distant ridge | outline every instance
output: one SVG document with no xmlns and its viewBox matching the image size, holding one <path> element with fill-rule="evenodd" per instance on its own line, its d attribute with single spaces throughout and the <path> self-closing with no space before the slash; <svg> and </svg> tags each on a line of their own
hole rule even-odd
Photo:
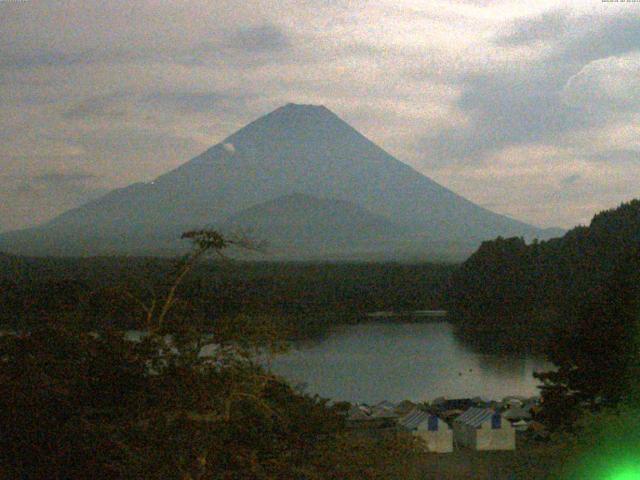
<svg viewBox="0 0 640 480">
<path fill-rule="evenodd" d="M 276 199 L 298 194 L 334 202 L 346 202 L 378 218 L 380 227 L 386 221 L 395 230 L 385 237 L 395 237 L 399 231 L 405 236 L 404 246 L 411 244 L 427 255 L 437 244 L 439 249 L 456 244 L 469 253 L 481 242 L 499 235 L 547 238 L 558 231 L 546 231 L 489 211 L 450 191 L 391 156 L 323 106 L 288 104 L 254 121 L 190 161 L 148 183 L 138 183 L 113 191 L 102 197 L 70 211 L 37 228 L 0 235 L 0 248 L 11 252 L 40 255 L 163 254 L 175 253 L 179 244 L 176 240 L 183 230 L 205 226 L 219 228 L 240 212 Z M 344 255 L 370 247 L 371 234 L 354 224 Z M 397 244 L 380 244 L 381 248 L 391 255 Z M 255 217 L 255 221 L 265 227 L 271 220 Z M 338 214 L 336 228 L 343 221 Z M 238 218 L 248 219 L 246 212 Z"/>
<path fill-rule="evenodd" d="M 323 254 L 337 254 L 356 245 L 362 248 L 367 247 L 375 250 L 385 243 L 402 238 L 407 228 L 395 224 L 385 217 L 371 213 L 359 206 L 342 200 L 323 199 L 299 193 L 284 196 L 250 207 L 235 214 L 221 226 L 222 231 L 235 232 L 245 232 L 254 238 L 269 239 L 268 251 L 272 254 L 293 256 L 297 258 L 317 257 Z"/>
</svg>

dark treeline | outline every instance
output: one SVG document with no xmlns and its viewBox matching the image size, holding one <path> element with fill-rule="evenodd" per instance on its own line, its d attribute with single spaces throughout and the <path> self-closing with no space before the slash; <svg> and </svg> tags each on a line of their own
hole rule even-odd
<svg viewBox="0 0 640 480">
<path fill-rule="evenodd" d="M 632 283 L 640 265 L 639 247 L 640 243 L 640 201 L 635 200 L 616 209 L 597 214 L 588 227 L 580 226 L 568 232 L 564 237 L 528 245 L 520 238 L 498 239 L 484 243 L 452 276 L 447 292 L 451 313 L 463 336 L 488 339 L 497 346 L 505 347 L 546 349 L 563 332 L 577 330 L 584 319 L 584 306 L 591 304 L 607 304 L 614 310 L 614 304 L 624 299 L 609 288 L 610 283 Z M 602 327 L 606 327 L 604 317 Z"/>
<path fill-rule="evenodd" d="M 438 292 L 455 267 L 451 265 L 428 264 L 366 263 L 265 263 L 210 261 L 197 266 L 180 288 L 182 303 L 181 315 L 205 324 L 212 324 L 215 318 L 239 315 L 270 315 L 280 317 L 293 336 L 320 335 L 330 324 L 360 321 L 366 312 L 389 309 L 408 310 L 440 307 Z M 0 258 L 0 324 L 11 327 L 24 328 L 47 317 L 54 317 L 71 311 L 86 326 L 110 325 L 129 328 L 140 327 L 136 320 L 144 317 L 144 304 L 148 305 L 167 288 L 166 281 L 171 278 L 174 261 L 167 259 L 104 257 L 82 259 L 5 257 Z"/>
<path fill-rule="evenodd" d="M 635 200 L 616 209 L 597 214 L 588 227 L 578 227 L 567 233 L 563 238 L 527 245 L 520 239 L 498 239 L 486 243 L 452 276 L 448 289 L 451 314 L 462 336 L 468 341 L 491 344 L 498 348 L 532 348 L 544 351 L 556 366 L 555 370 L 534 375 L 542 381 L 543 408 L 538 419 L 554 429 L 573 430 L 585 411 L 602 412 L 623 406 L 637 410 L 640 406 L 640 391 L 637 383 L 640 361 L 640 201 Z"/>
<path fill-rule="evenodd" d="M 276 325 L 235 317 L 225 328 L 210 332 L 198 327 L 186 306 L 192 300 L 179 298 L 177 289 L 208 252 L 221 253 L 231 242 L 213 230 L 188 233 L 194 249 L 173 266 L 162 292 L 155 291 L 152 298 L 136 298 L 138 291 L 126 290 L 145 312 L 146 335 L 137 340 L 129 339 L 121 328 L 105 328 L 87 331 L 73 312 L 86 309 L 86 302 L 71 302 L 80 283 L 63 285 L 49 293 L 43 288 L 38 292 L 52 296 L 69 294 L 57 305 L 61 311 L 55 316 L 45 314 L 25 332 L 8 332 L 0 337 L 0 476 L 3 480 L 140 479 L 210 480 L 217 479 L 352 479 L 425 478 L 418 469 L 424 446 L 410 435 L 381 432 L 376 438 L 359 435 L 348 428 L 344 419 L 345 405 L 330 405 L 328 401 L 297 392 L 257 361 L 257 351 L 274 355 L 282 351 L 284 339 Z M 90 270 L 105 280 L 111 271 L 97 272 L 95 263 Z M 111 286 L 107 285 L 93 297 L 105 294 Z"/>
</svg>

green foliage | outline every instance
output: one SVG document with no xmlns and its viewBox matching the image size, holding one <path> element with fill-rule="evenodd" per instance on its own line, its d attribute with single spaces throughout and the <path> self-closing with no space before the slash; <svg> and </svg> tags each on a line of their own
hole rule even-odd
<svg viewBox="0 0 640 480">
<path fill-rule="evenodd" d="M 196 247 L 197 247 L 196 252 L 201 251 L 213 250 L 220 251 L 228 247 L 232 243 L 230 240 L 226 239 L 219 233 L 215 231 L 205 230 L 201 230 L 197 231 L 191 231 L 183 233 L 181 237 L 183 239 L 187 239 L 193 242 Z"/>
<path fill-rule="evenodd" d="M 365 312 L 394 309 L 406 310 L 436 308 L 441 304 L 437 293 L 455 267 L 450 265 L 423 264 L 275 263 L 247 263 L 204 260 L 195 265 L 182 282 L 176 300 L 167 316 L 175 318 L 189 318 L 189 322 L 211 327 L 222 317 L 234 318 L 238 315 L 268 315 L 280 323 L 279 327 L 295 337 L 318 336 L 337 323 L 361 321 Z M 0 325 L 21 329 L 41 322 L 44 317 L 56 318 L 71 311 L 89 328 L 102 328 L 109 324 L 121 328 L 144 328 L 148 310 L 154 299 L 163 298 L 177 273 L 175 263 L 161 259 L 127 258 L 98 258 L 76 259 L 14 257 L 0 260 Z"/>
<path fill-rule="evenodd" d="M 255 356 L 283 348 L 280 334 L 268 318 L 238 317 L 233 323 L 228 319 L 205 331 L 184 316 L 189 304 L 178 298 L 179 287 L 196 260 L 209 250 L 223 249 L 227 242 L 195 242 L 194 252 L 178 264 L 172 281 L 161 292 L 140 300 L 133 292 L 128 298 L 144 312 L 148 329 L 136 339 L 115 328 L 86 329 L 82 310 L 66 304 L 56 317 L 31 324 L 29 331 L 0 335 L 0 475 L 8 480 L 73 479 L 300 479 L 411 478 L 404 463 L 419 453 L 413 440 L 394 436 L 378 440 L 356 437 L 346 430 L 342 416 L 323 399 L 298 394 L 258 363 Z M 117 289 L 104 301 L 110 305 L 116 298 Z"/>
<path fill-rule="evenodd" d="M 613 275 L 629 262 L 638 267 L 640 260 L 636 254 L 640 243 L 640 200 L 635 200 L 616 209 L 597 214 L 589 227 L 577 227 L 561 238 L 526 245 L 522 239 L 498 239 L 485 243 L 462 266 L 451 279 L 447 295 L 452 313 L 463 328 L 507 329 L 515 333 L 524 328 L 533 337 L 544 334 L 555 327 L 561 328 L 575 322 L 576 310 L 607 284 Z"/>
<path fill-rule="evenodd" d="M 616 209 L 596 215 L 589 227 L 579 227 L 567 233 L 563 238 L 527 245 L 520 239 L 499 239 L 484 244 L 454 275 L 450 284 L 451 312 L 464 336 L 472 337 L 480 332 L 491 337 L 494 344 L 501 346 L 507 344 L 539 349 L 545 351 L 558 368 L 554 371 L 538 375 L 543 382 L 544 409 L 540 419 L 557 428 L 570 428 L 579 417 L 583 409 L 596 410 L 623 400 L 636 380 L 633 375 L 637 352 L 636 337 L 640 311 L 640 200 L 635 200 Z"/>
<path fill-rule="evenodd" d="M 637 382 L 639 352 L 638 335 L 640 323 L 640 275 L 630 263 L 618 271 L 601 291 L 594 292 L 593 297 L 585 304 L 577 307 L 579 322 L 560 336 L 549 350 L 551 360 L 557 366 L 557 370 L 535 375 L 543 382 L 542 393 L 545 400 L 541 418 L 554 427 L 570 428 L 583 410 L 597 410 L 614 405 L 630 396 Z"/>
</svg>

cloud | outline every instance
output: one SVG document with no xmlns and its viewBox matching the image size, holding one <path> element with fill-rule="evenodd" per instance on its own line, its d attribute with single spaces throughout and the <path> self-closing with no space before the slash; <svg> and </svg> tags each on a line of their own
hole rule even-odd
<svg viewBox="0 0 640 480">
<path fill-rule="evenodd" d="M 505 47 L 541 46 L 545 44 L 550 48 L 542 50 L 542 54 L 547 56 L 549 61 L 583 65 L 595 60 L 640 50 L 640 16 L 636 11 L 611 14 L 577 13 L 565 8 L 546 11 L 534 16 L 518 19 L 504 29 L 495 38 L 495 44 Z"/>
<path fill-rule="evenodd" d="M 82 184 L 86 182 L 95 180 L 97 176 L 93 174 L 89 173 L 73 172 L 69 173 L 57 172 L 48 172 L 32 176 L 30 180 L 37 182 L 52 185 L 66 186 L 72 184 Z"/>
<path fill-rule="evenodd" d="M 63 116 L 68 119 L 85 119 L 89 117 L 101 116 L 104 117 L 106 116 L 115 118 L 124 116 L 126 112 L 126 106 L 122 104 L 127 101 L 128 97 L 122 93 L 112 93 L 114 94 L 93 96 L 85 99 L 77 103 L 70 108 L 63 112 Z"/>
<path fill-rule="evenodd" d="M 105 194 L 108 190 L 101 182 L 101 177 L 91 173 L 78 171 L 65 172 L 57 171 L 47 171 L 32 175 L 0 175 L 0 217 L 6 230 L 20 228 L 37 224 L 65 210 L 76 207 L 86 202 Z"/>
<path fill-rule="evenodd" d="M 184 113 L 207 113 L 211 114 L 215 112 L 219 114 L 240 110 L 246 106 L 247 100 L 252 95 L 235 95 L 222 92 L 200 92 L 178 91 L 166 91 L 164 92 L 158 92 L 142 97 L 138 102 L 147 105 L 156 105 L 162 108 L 168 108 L 173 111 L 178 111 Z"/>
<path fill-rule="evenodd" d="M 215 35 L 207 36 L 197 43 L 180 49 L 176 49 L 172 56 L 175 62 L 186 65 L 198 65 L 211 67 L 234 66 L 242 66 L 246 68 L 253 68 L 263 65 L 275 64 L 293 58 L 300 62 L 305 60 L 299 56 L 289 35 L 283 28 L 271 23 L 264 23 L 257 25 L 223 29 Z"/>
<path fill-rule="evenodd" d="M 443 162 L 482 162 L 487 154 L 512 145 L 550 141 L 564 131 L 579 127 L 584 120 L 574 115 L 572 109 L 562 102 L 561 94 L 565 73 L 562 68 L 547 68 L 543 65 L 533 64 L 521 69 L 500 69 L 470 76 L 463 81 L 462 93 L 457 100 L 457 107 L 464 112 L 469 120 L 465 127 L 452 126 L 422 138 L 423 148 L 431 150 L 430 163 L 437 165 Z"/>
<path fill-rule="evenodd" d="M 578 174 L 574 174 L 565 177 L 561 179 L 561 184 L 567 186 L 573 185 L 574 184 L 579 181 L 582 177 L 582 176 Z"/>
<path fill-rule="evenodd" d="M 592 16 L 578 17 L 572 21 L 576 24 L 571 29 L 558 39 L 552 58 L 557 61 L 577 63 L 583 65 L 594 60 L 625 54 L 640 50 L 640 15 L 635 11 L 617 16 L 608 16 L 602 17 Z"/>
<path fill-rule="evenodd" d="M 598 115 L 597 120 L 602 120 L 602 115 L 609 114 L 618 114 L 631 111 L 640 111 L 640 52 L 619 56 L 613 56 L 593 61 L 587 64 L 577 73 L 568 79 L 562 90 L 562 100 L 568 105 L 579 109 L 583 113 L 589 113 Z"/>
<path fill-rule="evenodd" d="M 28 170 L 34 178 L 21 178 L 22 192 L 6 196 L 7 181 L 0 185 L 0 217 L 11 227 L 42 220 L 70 206 L 61 192 L 72 185 L 112 189 L 136 181 L 148 181 L 188 160 L 254 119 L 287 102 L 325 104 L 368 137 L 414 167 L 473 200 L 494 206 L 502 212 L 537 224 L 569 226 L 592 209 L 604 208 L 637 191 L 640 112 L 637 100 L 637 69 L 631 60 L 640 47 L 640 15 L 637 9 L 579 1 L 560 9 L 552 1 L 528 2 L 480 0 L 437 2 L 379 0 L 358 2 L 343 0 L 262 2 L 233 0 L 173 2 L 142 0 L 133 3 L 65 1 L 1 4 L 0 74 L 3 102 L 0 118 L 0 159 L 4 173 L 19 176 Z M 54 173 L 95 173 L 96 179 L 57 179 Z M 580 175 L 573 187 L 562 189 L 562 179 Z M 613 177 L 616 189 L 606 185 Z"/>
<path fill-rule="evenodd" d="M 577 15 L 567 10 L 553 10 L 530 17 L 518 19 L 506 27 L 493 40 L 500 49 L 515 49 L 521 53 L 514 63 L 491 66 L 461 79 L 462 92 L 457 101 L 457 106 L 469 120 L 466 127 L 452 126 L 427 133 L 421 140 L 422 148 L 431 150 L 427 162 L 435 167 L 448 162 L 484 162 L 489 154 L 512 145 L 557 142 L 571 132 L 622 119 L 625 112 L 640 112 L 640 71 L 637 53 L 640 49 L 640 16 L 609 16 Z M 545 47 L 533 47 L 542 42 Z M 521 51 L 522 46 L 533 50 Z"/>
<path fill-rule="evenodd" d="M 625 163 L 630 163 L 640 165 L 640 150 L 623 149 L 621 150 L 610 150 L 591 155 L 590 159 L 600 162 L 611 162 L 624 164 Z"/>
<path fill-rule="evenodd" d="M 108 179 L 116 185 L 121 186 L 138 181 L 147 181 L 169 170 L 174 168 L 203 151 L 205 147 L 192 139 L 165 132 L 160 128 L 154 131 L 126 127 L 120 128 L 115 128 L 107 132 L 93 132 L 82 136 L 78 140 L 86 151 L 85 158 L 91 162 L 92 167 L 101 171 L 104 178 Z"/>
<path fill-rule="evenodd" d="M 222 46 L 232 50 L 242 50 L 247 52 L 256 53 L 279 51 L 288 49 L 291 45 L 289 38 L 280 28 L 272 24 L 264 24 L 258 26 L 241 28 L 231 34 L 222 42 Z"/>
<path fill-rule="evenodd" d="M 45 191 L 49 189 L 62 191 L 69 193 L 83 194 L 94 190 L 100 177 L 92 173 L 78 171 L 74 172 L 49 171 L 32 175 L 0 175 L 0 183 L 3 184 L 6 190 L 15 193 L 21 194 Z"/>
<path fill-rule="evenodd" d="M 511 46 L 520 46 L 547 40 L 554 40 L 561 37 L 569 31 L 569 21 L 568 17 L 570 13 L 566 10 L 554 10 L 545 12 L 536 16 L 523 19 L 519 19 L 514 22 L 506 29 L 509 31 L 498 36 L 496 42 L 498 45 Z"/>
<path fill-rule="evenodd" d="M 87 63 L 92 61 L 92 51 L 86 51 L 72 53 L 44 48 L 32 50 L 13 49 L 6 46 L 4 48 L 0 47 L 0 68 L 24 69 L 44 67 L 67 67 Z"/>
</svg>

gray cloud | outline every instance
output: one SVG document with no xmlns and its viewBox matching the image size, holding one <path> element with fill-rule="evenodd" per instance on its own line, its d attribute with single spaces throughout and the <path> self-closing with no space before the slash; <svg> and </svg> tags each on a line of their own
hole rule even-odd
<svg viewBox="0 0 640 480">
<path fill-rule="evenodd" d="M 515 21 L 506 31 L 496 36 L 495 43 L 501 46 L 517 46 L 530 45 L 539 42 L 546 42 L 551 44 L 550 60 L 557 61 L 585 64 L 593 60 L 640 50 L 640 16 L 635 12 L 625 12 L 613 16 L 595 15 L 591 14 L 577 15 L 565 8 L 546 12 L 539 15 Z"/>
<path fill-rule="evenodd" d="M 78 102 L 70 108 L 64 111 L 63 116 L 68 119 L 84 119 L 88 117 L 100 116 L 104 117 L 106 116 L 115 118 L 125 116 L 126 110 L 116 105 L 116 101 L 126 100 L 128 96 L 122 93 L 114 93 L 114 94 L 94 96 L 90 97 Z"/>
<path fill-rule="evenodd" d="M 255 53 L 279 51 L 287 49 L 291 46 L 290 40 L 283 30 L 272 24 L 264 24 L 259 26 L 242 28 L 232 33 L 222 42 L 222 46 L 234 50 L 242 50 L 248 52 Z"/>
<path fill-rule="evenodd" d="M 251 93 L 240 94 L 212 91 L 165 90 L 146 94 L 140 94 L 132 92 L 119 92 L 85 98 L 63 112 L 63 117 L 72 120 L 78 120 L 95 118 L 120 119 L 127 120 L 133 111 L 142 112 L 143 109 L 157 109 L 170 114 L 192 114 L 196 113 L 213 115 L 232 114 L 246 108 L 249 100 L 256 97 Z"/>
<path fill-rule="evenodd" d="M 364 134 L 419 170 L 477 202 L 500 206 L 500 212 L 541 224 L 570 226 L 573 214 L 576 220 L 628 192 L 633 194 L 640 177 L 634 135 L 640 112 L 634 66 L 625 56 L 640 49 L 640 16 L 635 8 L 603 8 L 599 12 L 577 5 L 548 11 L 543 5 L 501 1 L 415 2 L 407 9 L 390 0 L 356 1 L 339 0 L 262 2 L 227 0 L 182 3 L 138 1 L 123 9 L 121 2 L 69 2 L 26 2 L 2 8 L 0 50 L 0 82 L 3 100 L 0 130 L 3 170 L 19 177 L 23 171 L 42 172 L 12 182 L 12 198 L 7 197 L 8 183 L 0 178 L 0 216 L 11 228 L 47 218 L 73 205 L 71 189 L 120 187 L 135 181 L 145 181 L 179 165 L 253 119 L 289 101 L 325 104 Z M 569 195 L 557 187 L 561 180 L 580 175 Z M 58 178 L 55 173 L 92 172 L 97 178 Z M 613 178 L 617 182 L 610 192 L 604 184 Z M 607 170 L 600 181 L 598 169 Z M 503 203 L 507 191 L 511 202 Z"/>
<path fill-rule="evenodd" d="M 574 114 L 575 110 L 562 102 L 562 88 L 571 71 L 564 68 L 538 64 L 529 66 L 522 70 L 503 69 L 471 76 L 464 80 L 462 93 L 457 102 L 459 108 L 468 114 L 471 120 L 470 125 L 465 128 L 453 127 L 442 130 L 433 136 L 427 136 L 422 139 L 423 148 L 431 150 L 431 161 L 435 163 L 454 161 L 481 161 L 484 154 L 509 145 L 552 140 L 564 132 L 584 124 L 584 118 Z"/>
<path fill-rule="evenodd" d="M 137 130 L 122 128 L 102 133 L 98 132 L 83 136 L 78 138 L 78 142 L 86 152 L 83 157 L 95 168 L 105 172 L 105 177 L 117 185 L 127 184 L 142 180 L 147 181 L 175 167 L 205 150 L 203 146 L 191 139 L 165 133 L 159 128 L 154 131 Z"/>
<path fill-rule="evenodd" d="M 214 114 L 231 113 L 246 108 L 248 99 L 254 97 L 254 95 L 236 95 L 220 92 L 200 92 L 178 91 L 170 91 L 166 92 L 158 92 L 142 97 L 138 103 L 154 105 L 174 111 L 185 113 L 203 113 Z"/>
<path fill-rule="evenodd" d="M 7 189 L 16 193 L 30 193 L 36 191 L 41 191 L 43 188 L 48 189 L 55 189 L 71 191 L 76 191 L 80 193 L 94 190 L 96 181 L 100 180 L 100 177 L 92 173 L 78 171 L 74 172 L 49 171 L 32 175 L 0 175 L 0 182 Z"/>
<path fill-rule="evenodd" d="M 640 16 L 634 13 L 606 18 L 589 17 L 576 19 L 576 29 L 581 28 L 577 36 L 574 30 L 566 33 L 560 37 L 553 56 L 556 61 L 575 62 L 583 65 L 593 60 L 640 50 Z"/>
<path fill-rule="evenodd" d="M 508 27 L 509 31 L 497 37 L 496 42 L 499 45 L 515 46 L 528 44 L 544 40 L 553 40 L 561 37 L 571 30 L 569 28 L 568 10 L 552 10 L 554 11 L 545 12 L 535 17 L 518 20 Z"/>
<path fill-rule="evenodd" d="M 49 218 L 60 211 L 76 207 L 86 202 L 105 194 L 109 189 L 100 184 L 100 178 L 92 173 L 49 171 L 33 175 L 0 175 L 0 218 L 6 229 L 13 229 L 33 225 Z"/>
<path fill-rule="evenodd" d="M 578 174 L 574 174 L 565 177 L 561 179 L 561 184 L 567 186 L 573 185 L 574 184 L 579 181 L 582 177 L 582 176 Z"/>
<path fill-rule="evenodd" d="M 528 19 L 514 22 L 510 33 L 497 37 L 496 44 L 500 46 L 519 46 L 541 40 L 549 41 L 551 54 L 538 59 L 520 61 L 511 65 L 494 68 L 461 78 L 462 92 L 457 102 L 458 107 L 472 120 L 466 128 L 450 127 L 424 136 L 421 141 L 422 148 L 430 150 L 429 161 L 434 165 L 454 161 L 482 161 L 486 154 L 507 146 L 540 142 L 552 143 L 567 132 L 610 121 L 624 111 L 638 111 L 631 94 L 615 99 L 603 92 L 589 91 L 600 86 L 588 84 L 588 77 L 579 86 L 579 79 L 573 78 L 591 61 L 640 50 L 640 16 L 600 18 L 571 16 L 566 10 L 556 10 Z M 583 96 L 582 102 L 567 102 L 567 84 L 570 80 Z"/>
<path fill-rule="evenodd" d="M 71 184 L 81 184 L 86 182 L 95 180 L 97 176 L 91 173 L 73 172 L 69 173 L 57 172 L 49 172 L 31 176 L 32 181 L 55 185 L 65 186 Z"/>
<path fill-rule="evenodd" d="M 592 160 L 600 162 L 604 162 L 635 163 L 640 165 L 640 150 L 621 149 L 619 150 L 614 150 L 606 151 L 591 155 L 589 158 Z"/>
<path fill-rule="evenodd" d="M 177 49 L 172 55 L 174 61 L 187 65 L 219 66 L 230 65 L 242 65 L 246 66 L 276 63 L 294 54 L 295 49 L 289 35 L 280 27 L 271 23 L 265 23 L 257 26 L 235 28 L 223 31 L 194 45 L 181 49 Z"/>
<path fill-rule="evenodd" d="M 0 68 L 24 69 L 42 67 L 63 67 L 89 63 L 94 61 L 91 51 L 86 51 L 74 53 L 44 48 L 31 50 L 22 49 L 19 45 L 11 44 L 6 46 L 0 47 Z"/>
</svg>

